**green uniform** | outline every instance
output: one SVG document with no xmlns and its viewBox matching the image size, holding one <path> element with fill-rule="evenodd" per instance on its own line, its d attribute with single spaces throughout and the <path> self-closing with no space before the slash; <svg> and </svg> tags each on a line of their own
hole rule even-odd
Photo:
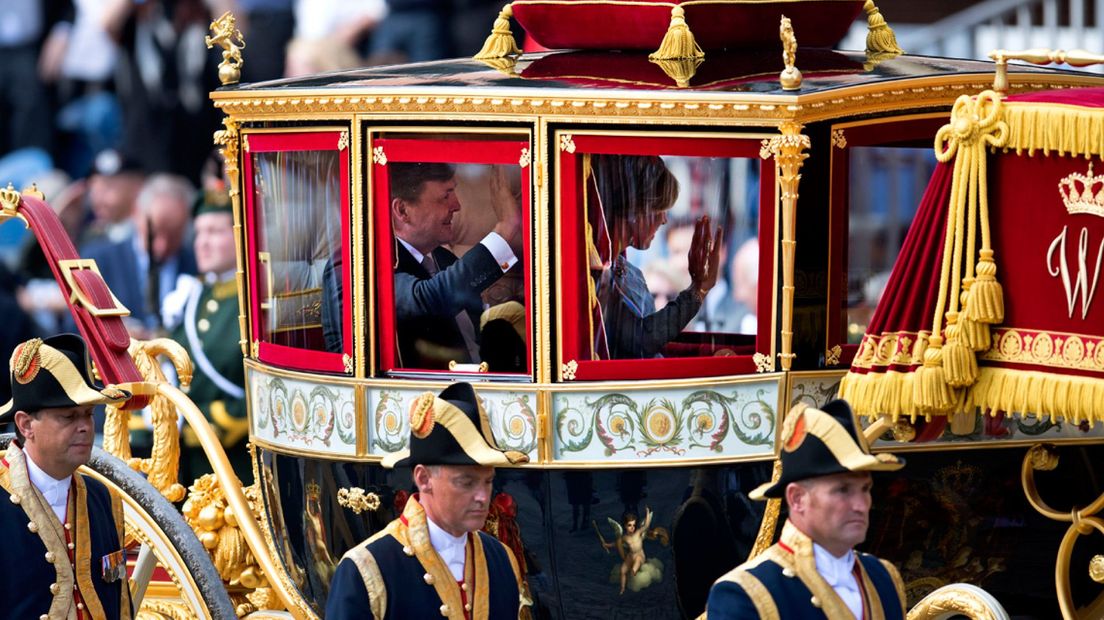
<svg viewBox="0 0 1104 620">
<path fill-rule="evenodd" d="M 172 338 L 186 348 L 193 362 L 194 372 L 188 395 L 211 423 L 216 431 L 239 478 L 246 486 L 252 482 L 253 473 L 246 444 L 248 440 L 248 424 L 243 390 L 244 380 L 243 358 L 240 346 L 239 307 L 235 280 L 232 276 L 217 282 L 194 286 L 188 294 L 181 323 L 173 329 Z M 181 478 L 184 484 L 189 484 L 196 478 L 212 470 L 192 428 L 185 424 L 182 437 Z"/>
</svg>

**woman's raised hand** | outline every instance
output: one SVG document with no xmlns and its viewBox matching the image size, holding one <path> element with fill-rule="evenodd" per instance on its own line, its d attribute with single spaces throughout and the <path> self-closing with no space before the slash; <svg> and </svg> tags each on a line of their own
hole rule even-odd
<svg viewBox="0 0 1104 620">
<path fill-rule="evenodd" d="M 713 233 L 709 216 L 703 216 L 696 223 L 688 258 L 688 268 L 691 279 L 691 286 L 700 297 L 704 298 L 705 294 L 714 287 L 718 279 L 720 256 L 722 244 L 722 231 L 719 225 Z"/>
</svg>

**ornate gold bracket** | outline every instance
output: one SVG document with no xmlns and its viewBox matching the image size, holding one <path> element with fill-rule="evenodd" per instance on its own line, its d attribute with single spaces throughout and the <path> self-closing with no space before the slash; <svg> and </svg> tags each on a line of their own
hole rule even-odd
<svg viewBox="0 0 1104 620">
<path fill-rule="evenodd" d="M 1042 499 L 1035 482 L 1034 471 L 1050 471 L 1056 469 L 1059 463 L 1057 451 L 1051 444 L 1035 445 L 1025 454 L 1021 471 L 1022 485 L 1027 499 L 1038 512 L 1050 520 L 1071 523 L 1060 543 L 1056 558 L 1055 581 L 1058 601 L 1063 618 L 1068 620 L 1078 618 L 1077 609 L 1073 602 L 1069 577 L 1073 548 L 1078 538 L 1096 531 L 1104 535 L 1104 519 L 1096 516 L 1104 507 L 1104 494 L 1100 495 L 1089 505 L 1083 509 L 1074 508 L 1065 512 L 1054 510 Z M 1103 573 L 1095 556 L 1088 567 L 1091 577 L 1095 580 Z"/>
<path fill-rule="evenodd" d="M 223 47 L 222 60 L 219 66 L 218 75 L 222 85 L 237 84 L 240 80 L 240 70 L 243 63 L 241 51 L 245 46 L 243 35 L 236 27 L 236 19 L 231 12 L 226 12 L 210 24 L 211 35 L 205 37 L 205 43 L 208 49 L 212 48 L 216 45 Z"/>
<path fill-rule="evenodd" d="M 809 156 L 810 140 L 808 136 L 801 133 L 804 125 L 787 120 L 780 125 L 781 134 L 770 139 L 761 150 L 773 155 L 776 166 L 776 175 L 781 194 L 782 224 L 782 272 L 783 280 L 781 340 L 780 356 L 782 369 L 789 371 L 795 356 L 792 351 L 795 253 L 795 225 L 799 183 L 801 178 L 800 171 L 804 161 Z"/>
<path fill-rule="evenodd" d="M 353 487 L 349 488 L 340 488 L 337 494 L 338 503 L 342 506 L 348 508 L 358 515 L 366 511 L 376 511 L 380 505 L 380 500 L 377 494 L 373 492 L 367 492 L 363 489 L 359 487 Z"/>
</svg>

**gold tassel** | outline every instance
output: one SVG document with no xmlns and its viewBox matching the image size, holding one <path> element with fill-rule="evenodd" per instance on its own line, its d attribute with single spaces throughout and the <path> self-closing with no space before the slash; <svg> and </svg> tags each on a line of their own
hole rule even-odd
<svg viewBox="0 0 1104 620">
<path fill-rule="evenodd" d="M 988 324 L 976 321 L 962 314 L 959 319 L 958 328 L 958 334 L 959 338 L 964 345 L 973 351 L 978 352 L 983 352 L 987 351 L 992 347 L 991 334 L 990 328 Z"/>
<path fill-rule="evenodd" d="M 704 53 L 696 41 L 685 20 L 685 10 L 677 5 L 672 8 L 669 27 L 658 49 L 648 56 L 650 60 L 669 60 L 695 58 L 704 58 Z"/>
<path fill-rule="evenodd" d="M 945 414 L 950 411 L 954 403 L 954 396 L 951 386 L 947 383 L 943 363 L 943 338 L 933 335 L 925 352 L 923 366 L 916 370 L 917 375 L 913 387 L 913 399 L 916 407 L 925 418 L 929 418 L 933 414 Z"/>
<path fill-rule="evenodd" d="M 899 47 L 894 33 L 872 0 L 867 0 L 864 5 L 868 20 L 868 32 L 866 46 L 866 53 L 871 54 L 902 54 L 903 50 Z"/>
<path fill-rule="evenodd" d="M 997 267 L 993 259 L 993 249 L 981 249 L 977 269 L 976 279 L 971 286 L 963 312 L 970 319 L 981 323 L 996 324 L 1003 322 L 1004 318 L 1003 290 L 996 278 Z"/>
<path fill-rule="evenodd" d="M 943 362 L 947 384 L 953 387 L 966 387 L 973 384 L 977 380 L 978 368 L 976 358 L 973 350 L 964 343 L 959 334 L 960 328 L 957 322 L 958 318 L 958 312 L 947 312 L 946 343 L 943 352 Z"/>
<path fill-rule="evenodd" d="M 487 38 L 482 48 L 473 58 L 479 60 L 483 60 L 521 55 L 522 51 L 518 47 L 511 30 L 509 21 L 512 16 L 512 9 L 510 4 L 506 4 L 500 12 L 494 23 L 491 34 Z"/>
</svg>

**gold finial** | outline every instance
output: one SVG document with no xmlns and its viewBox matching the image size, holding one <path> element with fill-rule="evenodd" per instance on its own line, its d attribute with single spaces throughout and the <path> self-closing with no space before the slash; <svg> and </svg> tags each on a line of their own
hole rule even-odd
<svg viewBox="0 0 1104 620">
<path fill-rule="evenodd" d="M 236 27 L 236 20 L 231 12 L 227 12 L 211 23 L 210 28 L 212 35 L 205 37 L 206 48 L 213 48 L 216 44 L 223 48 L 222 61 L 219 66 L 219 78 L 222 85 L 237 84 L 240 80 L 240 70 L 243 62 L 241 52 L 245 45 L 243 35 Z"/>
<path fill-rule="evenodd" d="M 786 67 L 779 77 L 784 91 L 800 90 L 802 83 L 802 76 L 796 65 L 797 42 L 790 19 L 782 15 L 780 25 L 780 36 L 783 46 L 783 60 Z"/>
<path fill-rule="evenodd" d="M 506 4 L 501 10 L 493 25 L 491 33 L 486 40 L 482 48 L 473 58 L 479 60 L 498 59 L 522 55 L 522 51 L 518 48 L 510 27 L 510 19 L 512 15 L 512 8 L 510 4 Z"/>
<path fill-rule="evenodd" d="M 36 198 L 40 200 L 45 200 L 46 198 L 43 192 L 37 187 L 37 183 L 32 183 L 30 186 L 22 190 L 22 194 Z"/>
</svg>

